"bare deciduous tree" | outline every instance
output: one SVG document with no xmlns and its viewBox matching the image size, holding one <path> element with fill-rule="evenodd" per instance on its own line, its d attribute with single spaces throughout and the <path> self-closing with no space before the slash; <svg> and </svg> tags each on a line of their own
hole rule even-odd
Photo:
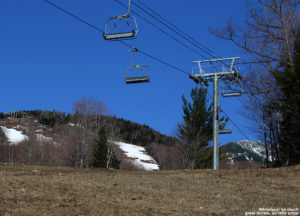
<svg viewBox="0 0 300 216">
<path fill-rule="evenodd" d="M 105 103 L 101 101 L 97 101 L 90 98 L 83 97 L 78 101 L 74 103 L 73 108 L 73 112 L 75 116 L 77 124 L 75 125 L 77 138 L 75 142 L 76 147 L 75 154 L 76 159 L 75 160 L 75 166 L 86 167 L 88 166 L 91 159 L 92 153 L 93 148 L 91 147 L 92 143 L 88 140 L 91 134 L 98 131 L 101 124 L 101 116 L 106 113 L 107 113 L 107 109 Z"/>
<path fill-rule="evenodd" d="M 233 24 L 231 20 L 228 22 L 227 26 L 220 31 L 212 30 L 210 31 L 220 38 L 231 41 L 245 52 L 251 56 L 253 60 L 257 60 L 263 62 L 284 62 L 287 64 L 294 65 L 293 54 L 293 48 L 296 35 L 296 31 L 299 24 L 299 15 L 298 8 L 300 3 L 299 0 L 247 0 L 248 12 L 243 27 Z"/>
<path fill-rule="evenodd" d="M 265 141 L 266 153 L 268 159 L 268 146 L 276 146 L 276 138 L 280 135 L 278 130 L 282 114 L 273 112 L 269 109 L 276 104 L 280 104 L 282 96 L 278 85 L 274 77 L 273 72 L 277 69 L 279 65 L 286 65 L 293 67 L 295 63 L 293 58 L 295 46 L 296 32 L 298 31 L 300 21 L 299 12 L 300 0 L 247 0 L 248 11 L 242 27 L 235 24 L 230 20 L 225 28 L 218 30 L 209 30 L 219 38 L 233 42 L 241 50 L 249 56 L 250 62 L 260 63 L 260 65 L 250 65 L 240 81 L 238 87 L 240 91 L 248 93 L 245 102 L 245 106 L 246 110 L 252 112 L 252 115 L 246 115 L 256 122 L 262 133 Z M 270 154 L 275 155 L 273 149 Z"/>
</svg>

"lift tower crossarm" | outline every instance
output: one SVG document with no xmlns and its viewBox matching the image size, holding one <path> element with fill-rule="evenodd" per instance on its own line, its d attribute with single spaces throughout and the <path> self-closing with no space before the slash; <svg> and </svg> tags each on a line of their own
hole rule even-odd
<svg viewBox="0 0 300 216">
<path fill-rule="evenodd" d="M 235 75 L 235 71 L 231 71 L 233 72 L 218 72 L 217 74 L 215 73 L 201 74 L 203 75 L 199 74 L 194 75 L 194 77 L 198 78 L 203 77 L 203 78 L 206 77 L 214 77 L 216 75 L 220 77 L 228 75 Z"/>
<path fill-rule="evenodd" d="M 239 57 L 231 57 L 227 58 L 223 58 L 215 59 L 206 60 L 200 61 L 202 60 L 197 61 L 193 61 L 193 63 L 196 63 L 201 62 L 199 63 L 208 62 L 217 62 L 231 60 L 236 60 L 241 58 Z"/>
</svg>

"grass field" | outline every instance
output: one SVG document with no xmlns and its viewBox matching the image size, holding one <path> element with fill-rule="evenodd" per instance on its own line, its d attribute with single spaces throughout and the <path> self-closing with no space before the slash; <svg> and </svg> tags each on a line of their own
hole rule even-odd
<svg viewBox="0 0 300 216">
<path fill-rule="evenodd" d="M 96 169 L 80 169 L 59 167 L 55 168 L 17 165 L 8 165 L 0 164 L 0 215 L 10 216 L 29 215 L 56 215 L 145 215 L 243 215 L 247 212 L 259 211 L 259 208 L 293 208 L 292 213 L 296 215 L 300 206 L 300 166 L 276 169 L 236 170 L 224 170 L 216 171 L 208 170 L 186 171 L 159 171 L 151 172 Z"/>
</svg>

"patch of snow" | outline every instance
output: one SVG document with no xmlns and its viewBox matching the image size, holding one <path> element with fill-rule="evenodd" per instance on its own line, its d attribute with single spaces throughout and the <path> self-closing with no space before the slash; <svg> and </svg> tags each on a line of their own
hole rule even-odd
<svg viewBox="0 0 300 216">
<path fill-rule="evenodd" d="M 3 126 L 0 126 L 1 128 L 8 140 L 10 142 L 13 144 L 17 144 L 23 141 L 28 140 L 28 136 L 21 134 L 23 133 L 14 129 L 10 129 Z"/>
<path fill-rule="evenodd" d="M 36 139 L 39 141 L 51 142 L 52 141 L 52 137 L 47 137 L 42 134 L 36 134 Z"/>
<path fill-rule="evenodd" d="M 133 163 L 138 167 L 140 167 L 145 170 L 159 170 L 159 167 L 155 160 L 150 156 L 147 153 L 144 147 L 134 145 L 121 142 L 114 142 L 115 144 L 119 146 L 122 151 L 124 152 L 127 157 L 133 159 Z"/>
<path fill-rule="evenodd" d="M 248 156 L 246 154 L 244 155 L 246 159 L 247 160 L 249 161 L 250 160 Z"/>
<path fill-rule="evenodd" d="M 80 128 L 84 128 L 84 126 L 80 125 L 82 124 L 76 123 L 77 124 L 72 123 L 68 123 L 69 126 L 74 127 Z"/>
<path fill-rule="evenodd" d="M 29 129 L 27 127 L 20 125 L 18 125 L 17 124 L 16 129 L 24 131 L 27 131 Z"/>
<path fill-rule="evenodd" d="M 37 133 L 42 133 L 44 131 L 42 129 L 38 129 L 34 131 Z"/>
</svg>

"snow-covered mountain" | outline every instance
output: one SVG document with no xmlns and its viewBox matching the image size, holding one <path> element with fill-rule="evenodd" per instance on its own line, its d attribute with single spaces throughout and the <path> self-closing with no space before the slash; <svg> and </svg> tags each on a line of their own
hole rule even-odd
<svg viewBox="0 0 300 216">
<path fill-rule="evenodd" d="M 246 140 L 242 140 L 242 141 L 235 142 L 231 142 L 223 146 L 222 147 L 223 151 L 228 155 L 228 159 L 229 159 L 233 161 L 248 161 L 252 162 L 263 163 L 266 157 L 265 152 L 265 147 L 263 143 Z"/>
</svg>

